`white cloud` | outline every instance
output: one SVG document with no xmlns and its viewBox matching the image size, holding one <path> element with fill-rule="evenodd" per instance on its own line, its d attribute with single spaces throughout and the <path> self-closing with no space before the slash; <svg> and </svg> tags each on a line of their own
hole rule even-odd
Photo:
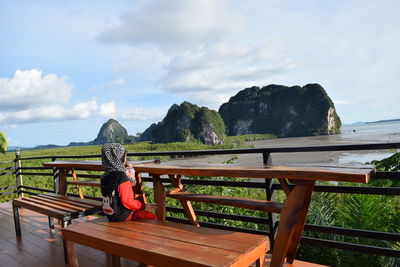
<svg viewBox="0 0 400 267">
<path fill-rule="evenodd" d="M 66 108 L 60 105 L 52 105 L 44 106 L 12 112 L 6 112 L 0 113 L 0 122 L 4 124 L 23 124 L 27 123 L 50 122 L 57 122 L 69 120 L 83 120 L 97 115 L 106 116 L 115 112 L 115 105 L 113 102 L 109 103 L 99 104 L 94 100 L 89 100 L 91 101 L 77 103 L 72 108 Z"/>
<path fill-rule="evenodd" d="M 284 48 L 278 40 L 254 44 L 239 44 L 235 45 L 223 43 L 217 44 L 193 51 L 187 52 L 179 56 L 175 56 L 166 67 L 167 75 L 163 81 L 166 90 L 171 93 L 182 95 L 199 104 L 212 105 L 219 105 L 226 101 L 239 90 L 251 86 L 263 86 L 276 75 L 285 73 L 295 67 L 297 63 L 285 57 Z"/>
<path fill-rule="evenodd" d="M 127 112 L 125 112 L 122 116 L 123 119 L 130 120 L 137 120 L 142 121 L 158 119 L 162 119 L 166 114 L 168 110 L 168 107 L 136 107 L 131 110 Z"/>
<path fill-rule="evenodd" d="M 15 111 L 30 108 L 39 105 L 51 103 L 56 100 L 59 103 L 67 103 L 70 97 L 73 85 L 66 82 L 66 77 L 59 77 L 52 73 L 42 77 L 42 71 L 35 69 L 25 71 L 17 70 L 12 78 L 0 78 L 0 111 Z"/>
<path fill-rule="evenodd" d="M 243 16 L 233 11 L 229 6 L 229 2 L 224 0 L 217 1 L 213 0 L 174 0 L 150 1 L 146 0 L 135 4 L 135 8 L 120 17 L 121 25 L 109 27 L 99 38 L 101 41 L 109 43 L 126 43 L 134 45 L 151 44 L 155 45 L 166 51 L 180 51 L 186 48 L 212 42 L 230 34 L 241 28 L 245 21 Z"/>
<path fill-rule="evenodd" d="M 198 104 L 216 106 L 227 100 L 239 90 L 249 86 L 263 86 L 275 75 L 284 73 L 293 68 L 297 63 L 288 57 L 286 51 L 287 44 L 280 38 L 268 39 L 268 35 L 247 40 L 243 30 L 250 17 L 236 11 L 231 6 L 230 1 L 198 0 L 194 1 L 176 0 L 144 1 L 135 4 L 135 8 L 121 16 L 119 25 L 109 27 L 99 38 L 102 42 L 111 43 L 126 43 L 132 46 L 134 51 L 160 51 L 165 57 L 162 64 L 164 68 L 158 79 L 157 87 L 163 90 Z M 130 62 L 137 63 L 142 53 L 137 52 Z"/>
<path fill-rule="evenodd" d="M 98 105 L 96 101 L 95 100 L 91 100 L 91 101 L 79 103 L 73 106 L 67 113 L 65 117 L 67 118 L 74 119 L 85 119 L 90 117 L 92 113 L 92 112 L 97 111 L 98 107 Z"/>
<path fill-rule="evenodd" d="M 104 117 L 109 118 L 114 117 L 116 114 L 116 106 L 114 101 L 111 102 L 107 103 L 105 103 L 101 104 L 99 108 L 99 114 Z"/>
</svg>

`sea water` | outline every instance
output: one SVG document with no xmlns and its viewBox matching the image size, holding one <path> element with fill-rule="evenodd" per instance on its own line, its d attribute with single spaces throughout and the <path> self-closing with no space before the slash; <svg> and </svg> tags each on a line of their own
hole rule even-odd
<svg viewBox="0 0 400 267">
<path fill-rule="evenodd" d="M 393 122 L 385 122 L 369 123 L 357 125 L 346 125 L 342 127 L 342 133 L 336 137 L 344 141 L 359 143 L 396 143 L 400 142 L 400 121 L 395 121 Z M 350 152 L 342 153 L 339 159 L 339 163 L 362 163 L 369 162 L 373 160 L 380 160 L 390 156 L 397 151 L 393 150 L 376 150 L 372 152 L 365 151 L 363 152 Z"/>
</svg>

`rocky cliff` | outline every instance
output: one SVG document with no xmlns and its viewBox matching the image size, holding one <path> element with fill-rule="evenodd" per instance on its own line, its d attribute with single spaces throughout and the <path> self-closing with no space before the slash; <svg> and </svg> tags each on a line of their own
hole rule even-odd
<svg viewBox="0 0 400 267">
<path fill-rule="evenodd" d="M 135 138 L 132 136 L 128 136 L 127 130 L 117 121 L 113 119 L 109 119 L 106 123 L 103 124 L 96 138 L 93 142 L 93 144 L 102 144 L 110 142 L 116 142 L 124 144 L 125 143 L 130 143 L 135 141 Z"/>
<path fill-rule="evenodd" d="M 316 135 L 334 134 L 340 133 L 341 121 L 335 110 L 334 104 L 322 86 L 318 84 L 308 84 L 302 87 L 298 86 L 289 87 L 280 85 L 269 85 L 261 88 L 257 87 L 246 88 L 234 96 L 230 98 L 229 102 L 225 103 L 220 107 L 219 112 L 225 122 L 226 128 L 227 135 L 237 135 L 257 133 L 265 133 L 274 134 L 280 137 L 286 137 Z"/>
<path fill-rule="evenodd" d="M 205 107 L 201 107 L 184 101 L 181 105 L 172 105 L 164 119 L 157 124 L 152 124 L 149 128 L 144 131 L 139 140 L 140 141 L 152 141 L 156 143 L 180 142 L 199 141 L 206 144 L 210 144 L 214 145 L 223 143 L 225 127 L 224 123 L 220 115 L 216 112 Z"/>
</svg>

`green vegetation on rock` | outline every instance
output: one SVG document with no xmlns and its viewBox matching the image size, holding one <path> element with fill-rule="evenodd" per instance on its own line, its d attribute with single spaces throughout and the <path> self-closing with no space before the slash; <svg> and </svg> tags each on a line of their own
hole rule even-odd
<svg viewBox="0 0 400 267">
<path fill-rule="evenodd" d="M 93 142 L 93 144 L 102 144 L 110 142 L 116 142 L 124 144 L 126 143 L 130 143 L 135 141 L 135 138 L 132 136 L 128 136 L 127 130 L 117 121 L 113 119 L 109 119 L 106 123 L 103 124 L 96 138 Z M 69 145 L 76 145 L 73 143 Z"/>
<path fill-rule="evenodd" d="M 284 137 L 333 134 L 340 133 L 341 121 L 335 110 L 334 104 L 327 94 L 323 87 L 318 84 L 308 84 L 303 87 L 297 86 L 288 87 L 281 85 L 269 85 L 263 88 L 255 87 L 247 88 L 230 98 L 229 102 L 225 103 L 220 107 L 219 111 L 225 123 L 228 135 L 239 135 L 256 133 L 265 134 L 272 134 L 282 137 Z"/>
<path fill-rule="evenodd" d="M 195 105 L 188 102 L 184 102 L 180 105 L 173 104 L 164 119 L 157 124 L 153 124 L 140 136 L 140 141 L 151 141 L 155 143 L 184 142 L 200 142 L 206 144 L 217 145 L 223 143 L 225 136 L 225 125 L 220 115 L 216 111 Z"/>
</svg>

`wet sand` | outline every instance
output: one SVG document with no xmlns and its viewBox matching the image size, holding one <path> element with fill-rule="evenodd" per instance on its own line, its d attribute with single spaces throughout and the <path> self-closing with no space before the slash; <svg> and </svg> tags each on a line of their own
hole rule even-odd
<svg viewBox="0 0 400 267">
<path fill-rule="evenodd" d="M 384 143 L 391 142 L 400 142 L 400 135 L 396 128 L 388 132 L 379 133 L 373 132 L 368 132 L 368 126 L 360 129 L 355 127 L 358 130 L 353 130 L 352 127 L 343 127 L 342 134 L 336 135 L 317 136 L 305 137 L 283 138 L 248 142 L 256 148 L 291 147 L 306 146 L 339 145 L 352 144 Z M 343 151 L 321 152 L 282 153 L 275 153 L 271 154 L 272 164 L 303 163 L 331 163 L 335 164 L 354 163 L 365 163 L 374 160 L 379 160 L 392 155 L 395 151 L 387 150 L 366 150 L 364 151 Z M 230 159 L 235 156 L 239 158 L 233 162 L 237 164 L 262 164 L 262 154 L 242 154 L 240 155 L 220 155 L 199 157 L 187 159 L 179 159 L 184 162 L 211 163 L 221 163 Z"/>
</svg>

